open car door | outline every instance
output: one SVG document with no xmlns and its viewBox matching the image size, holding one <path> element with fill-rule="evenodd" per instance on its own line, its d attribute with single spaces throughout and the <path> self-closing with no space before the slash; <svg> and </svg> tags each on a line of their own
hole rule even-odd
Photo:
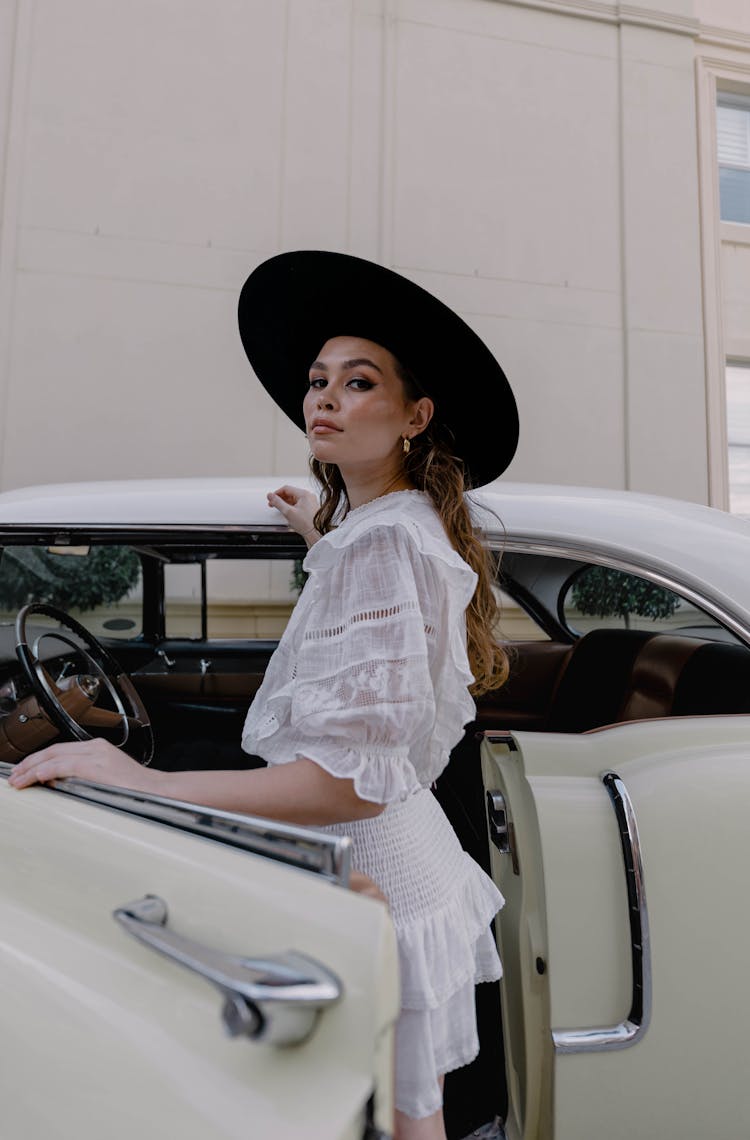
<svg viewBox="0 0 750 1140">
<path fill-rule="evenodd" d="M 0 765 L 0 992 L 0 1089 L 3 1136 L 35 1140 L 174 1135 L 182 1140 L 297 1140 L 363 1140 L 391 1135 L 393 1025 L 398 1013 L 397 956 L 392 927 L 385 906 L 346 890 L 348 841 L 316 832 L 72 781 L 17 793 L 7 783 L 8 765 Z"/>
<path fill-rule="evenodd" d="M 601 1137 L 750 1136 L 750 1086 L 747 1075 L 750 994 L 745 983 L 750 950 L 750 908 L 747 903 L 747 817 L 750 800 L 750 754 L 747 716 L 641 721 L 584 734 L 487 733 L 483 745 L 483 777 L 488 798 L 494 876 L 507 900 L 496 924 L 505 973 L 502 985 L 509 1102 L 507 1140 L 597 1140 Z"/>
</svg>

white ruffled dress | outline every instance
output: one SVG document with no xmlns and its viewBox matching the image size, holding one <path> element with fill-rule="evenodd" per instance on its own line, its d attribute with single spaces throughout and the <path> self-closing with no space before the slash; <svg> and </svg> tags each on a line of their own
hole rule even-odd
<svg viewBox="0 0 750 1140">
<path fill-rule="evenodd" d="M 360 798 L 387 805 L 379 816 L 327 828 L 353 838 L 353 866 L 373 878 L 387 898 L 398 938 L 401 979 L 401 1011 L 396 1034 L 396 1107 L 413 1118 L 435 1113 L 442 1103 L 437 1077 L 473 1060 L 478 1050 L 473 986 L 500 978 L 501 966 L 489 925 L 504 900 L 492 881 L 463 849 L 430 789 L 474 713 L 465 634 L 465 610 L 475 588 L 476 575 L 451 547 L 437 513 L 424 492 L 394 492 L 350 511 L 340 526 L 315 543 L 303 564 L 310 576 L 248 714 L 243 735 L 243 747 L 274 765 L 308 757 L 334 776 L 352 779 Z"/>
</svg>

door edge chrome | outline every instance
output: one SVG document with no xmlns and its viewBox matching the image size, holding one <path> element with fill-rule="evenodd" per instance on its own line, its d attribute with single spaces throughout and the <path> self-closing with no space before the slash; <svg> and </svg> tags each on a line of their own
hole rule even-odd
<svg viewBox="0 0 750 1140">
<path fill-rule="evenodd" d="M 632 1046 L 642 1039 L 650 1025 L 652 1005 L 652 976 L 649 925 L 640 840 L 636 816 L 631 798 L 623 782 L 616 773 L 609 771 L 602 775 L 602 780 L 609 794 L 619 829 L 623 856 L 628 898 L 632 975 L 631 1008 L 626 1018 L 617 1025 L 597 1028 L 553 1030 L 552 1035 L 555 1051 L 560 1054 L 617 1050 Z"/>
</svg>

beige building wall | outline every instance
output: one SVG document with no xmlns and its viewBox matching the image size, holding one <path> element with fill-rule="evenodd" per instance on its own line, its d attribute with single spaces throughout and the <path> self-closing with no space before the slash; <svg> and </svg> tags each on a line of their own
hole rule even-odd
<svg viewBox="0 0 750 1140">
<path fill-rule="evenodd" d="M 726 491 L 722 363 L 730 342 L 750 344 L 750 243 L 719 230 L 710 98 L 723 68 L 750 90 L 750 7 L 745 0 L 658 0 L 655 7 L 602 0 L 121 0 L 0 0 L 0 487 L 71 479 L 302 471 L 307 455 L 303 437 L 282 419 L 249 372 L 236 331 L 236 295 L 252 266 L 282 248 L 320 247 L 354 252 L 395 267 L 440 294 L 486 338 L 512 378 L 521 410 L 522 444 L 508 475 L 518 479 L 626 487 L 721 503 Z"/>
</svg>

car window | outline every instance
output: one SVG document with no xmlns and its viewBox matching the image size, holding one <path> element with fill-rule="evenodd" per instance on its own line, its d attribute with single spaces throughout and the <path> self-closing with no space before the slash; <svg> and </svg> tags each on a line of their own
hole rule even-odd
<svg viewBox="0 0 750 1140">
<path fill-rule="evenodd" d="M 209 639 L 279 639 L 283 633 L 303 585 L 302 563 L 291 559 L 235 558 L 207 558 L 204 563 L 170 564 L 164 566 L 165 596 L 165 620 L 167 637 L 202 638 L 202 595 L 204 574 L 206 597 L 206 634 Z"/>
<path fill-rule="evenodd" d="M 737 638 L 702 610 L 676 593 L 643 578 L 614 568 L 588 565 L 575 573 L 564 585 L 560 598 L 560 617 L 567 629 L 578 637 L 596 628 L 631 629 L 734 642 Z"/>
<path fill-rule="evenodd" d="M 510 642 L 550 640 L 550 636 L 524 609 L 517 600 L 501 589 L 494 587 L 494 592 L 500 608 L 500 620 L 494 631 L 495 637 L 501 641 Z"/>
<path fill-rule="evenodd" d="M 5 624 L 13 623 L 18 609 L 30 602 L 41 602 L 58 607 L 84 623 L 96 636 L 107 638 L 133 638 L 142 630 L 142 579 L 140 558 L 136 552 L 125 546 L 67 547 L 20 546 L 10 545 L 3 548 L 0 557 L 0 620 Z M 48 617 L 31 618 L 32 624 L 49 625 Z"/>
</svg>

